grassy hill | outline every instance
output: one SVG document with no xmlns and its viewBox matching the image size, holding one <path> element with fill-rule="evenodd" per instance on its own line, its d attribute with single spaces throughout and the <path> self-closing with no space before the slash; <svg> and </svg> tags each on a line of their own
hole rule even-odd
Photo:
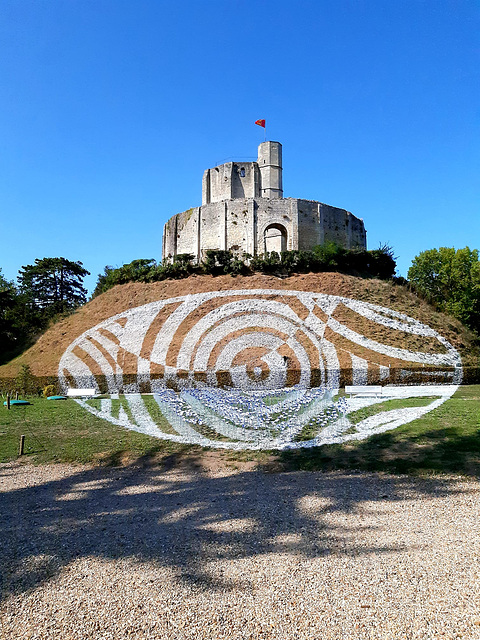
<svg viewBox="0 0 480 640">
<path fill-rule="evenodd" d="M 458 321 L 439 312 L 404 287 L 383 280 L 358 278 L 341 274 L 329 273 L 295 275 L 285 278 L 264 275 L 242 276 L 192 276 L 183 280 L 169 280 L 151 284 L 131 283 L 117 286 L 94 299 L 67 318 L 50 327 L 30 349 L 17 358 L 0 367 L 0 379 L 16 378 L 23 363 L 29 365 L 33 375 L 43 378 L 56 376 L 60 359 L 66 348 L 86 330 L 114 315 L 147 303 L 194 293 L 235 289 L 259 289 L 294 290 L 336 295 L 380 305 L 408 315 L 432 328 L 445 338 L 460 352 L 466 374 L 465 382 L 476 382 L 480 351 L 475 336 Z M 344 319 L 353 323 L 359 332 L 368 330 L 370 338 L 384 343 L 394 339 L 388 335 L 388 330 L 378 325 L 368 327 L 368 321 L 361 317 L 347 318 L 344 308 Z M 398 346 L 412 350 L 428 348 L 428 339 L 409 334 L 403 334 L 395 338 Z"/>
</svg>

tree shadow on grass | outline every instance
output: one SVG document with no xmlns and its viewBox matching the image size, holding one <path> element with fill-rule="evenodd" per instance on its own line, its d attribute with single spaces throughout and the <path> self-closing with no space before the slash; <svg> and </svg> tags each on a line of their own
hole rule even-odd
<svg viewBox="0 0 480 640">
<path fill-rule="evenodd" d="M 351 444 L 327 445 L 320 447 L 308 449 L 287 450 L 278 454 L 277 461 L 285 470 L 324 470 L 355 469 L 369 471 L 383 471 L 391 473 L 457 473 L 480 478 L 480 429 L 472 434 L 465 435 L 461 428 L 450 427 L 423 432 L 418 437 L 410 436 L 406 439 L 394 431 L 372 436 L 366 440 L 355 442 Z"/>
<path fill-rule="evenodd" d="M 0 486 L 15 478 L 16 485 L 34 485 L 0 492 L 0 565 L 2 569 L 2 597 L 33 589 L 55 576 L 75 559 L 90 557 L 112 560 L 125 558 L 171 568 L 178 578 L 204 589 L 227 590 L 239 584 L 210 575 L 209 563 L 213 561 L 234 561 L 270 554 L 290 553 L 305 558 L 315 558 L 332 554 L 380 554 L 405 549 L 401 542 L 388 546 L 359 544 L 357 540 L 364 525 L 354 517 L 363 509 L 364 502 L 381 501 L 402 501 L 407 496 L 442 496 L 465 490 L 457 482 L 440 478 L 422 479 L 339 473 L 267 473 L 256 471 L 213 476 L 205 471 L 198 456 L 174 454 L 155 464 L 137 464 L 122 468 L 100 467 L 77 471 L 72 466 L 62 478 L 34 484 L 28 480 L 29 474 L 42 473 L 38 469 L 13 463 L 0 466 Z M 330 516 L 336 512 L 351 517 L 346 525 L 333 525 Z M 306 497 L 313 498 L 313 507 L 305 509 Z"/>
</svg>

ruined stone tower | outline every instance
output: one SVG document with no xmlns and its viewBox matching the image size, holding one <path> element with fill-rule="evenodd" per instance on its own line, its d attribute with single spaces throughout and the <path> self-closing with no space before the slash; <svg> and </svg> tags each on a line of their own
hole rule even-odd
<svg viewBox="0 0 480 640">
<path fill-rule="evenodd" d="M 257 162 L 260 171 L 261 181 L 260 196 L 263 198 L 283 198 L 282 177 L 282 145 L 278 142 L 269 142 L 260 143 L 258 150 L 258 158 Z"/>
<path fill-rule="evenodd" d="M 290 198 L 283 198 L 282 163 L 282 146 L 279 142 L 267 141 L 259 144 L 257 162 L 229 162 L 205 171 L 202 184 L 202 205 L 178 214 L 169 219 L 164 228 L 162 258 L 174 259 L 177 254 L 192 253 L 199 262 L 207 249 L 227 249 L 241 256 L 244 252 L 255 256 L 266 252 L 299 249 L 310 249 L 331 240 L 346 248 L 366 247 L 366 234 L 363 221 L 347 211 L 315 201 Z"/>
</svg>

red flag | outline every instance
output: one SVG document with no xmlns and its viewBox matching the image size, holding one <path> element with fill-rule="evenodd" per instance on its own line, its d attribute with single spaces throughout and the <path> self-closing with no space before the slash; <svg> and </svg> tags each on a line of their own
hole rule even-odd
<svg viewBox="0 0 480 640">
<path fill-rule="evenodd" d="M 265 128 L 266 124 L 265 126 L 266 120 L 264 119 L 260 119 L 256 121 L 255 124 L 261 126 L 261 127 Z"/>
</svg>

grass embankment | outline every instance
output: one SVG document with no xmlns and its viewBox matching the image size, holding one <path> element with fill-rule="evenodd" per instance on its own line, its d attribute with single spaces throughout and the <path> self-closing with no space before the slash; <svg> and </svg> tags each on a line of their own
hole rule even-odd
<svg viewBox="0 0 480 640">
<path fill-rule="evenodd" d="M 336 445 L 325 445 L 321 447 L 280 452 L 249 452 L 216 451 L 215 455 L 227 461 L 254 460 L 260 465 L 285 470 L 302 469 L 311 470 L 353 469 L 402 473 L 455 473 L 480 476 L 480 385 L 461 387 L 452 398 L 420 419 L 389 432 L 372 436 L 366 440 Z M 119 427 L 88 413 L 74 401 L 48 401 L 41 398 L 34 398 L 31 406 L 7 408 L 0 406 L 0 462 L 17 459 L 20 435 L 25 435 L 25 453 L 22 460 L 36 464 L 55 462 L 118 464 L 146 459 L 153 461 L 174 454 L 181 456 L 198 456 L 203 451 L 199 446 L 183 445 L 158 439 Z M 377 405 L 378 410 L 393 407 Z"/>
<path fill-rule="evenodd" d="M 339 445 L 327 445 L 313 449 L 294 450 L 281 452 L 278 457 L 284 468 L 312 470 L 356 469 L 397 473 L 455 473 L 480 476 L 480 385 L 460 387 L 455 394 L 438 408 L 412 422 L 391 431 L 372 436 L 366 440 L 350 442 Z M 413 403 L 412 399 L 389 401 L 375 406 L 375 411 L 388 410 L 404 406 L 421 406 L 429 401 L 419 397 Z M 355 424 L 372 413 L 372 407 L 349 414 L 350 421 Z"/>
</svg>

